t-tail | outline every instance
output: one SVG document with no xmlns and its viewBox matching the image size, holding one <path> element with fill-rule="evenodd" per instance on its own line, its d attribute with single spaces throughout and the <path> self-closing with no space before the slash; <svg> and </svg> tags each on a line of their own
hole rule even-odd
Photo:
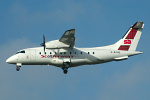
<svg viewBox="0 0 150 100">
<path fill-rule="evenodd" d="M 133 26 L 131 26 L 127 32 L 123 37 L 122 39 L 121 39 L 113 45 L 112 44 L 112 48 L 110 49 L 125 51 L 135 51 L 136 49 L 141 35 L 143 27 L 144 27 L 144 25 L 142 21 L 138 21 L 140 22 L 136 22 Z"/>
</svg>

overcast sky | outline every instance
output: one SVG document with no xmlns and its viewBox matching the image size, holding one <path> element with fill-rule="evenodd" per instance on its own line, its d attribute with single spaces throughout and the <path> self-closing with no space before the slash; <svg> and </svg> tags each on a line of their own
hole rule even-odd
<svg viewBox="0 0 150 100">
<path fill-rule="evenodd" d="M 150 0 L 109 0 L 111 1 L 103 0 L 42 0 L 1 0 L 0 3 L 0 69 L 0 100 L 150 100 L 150 44 L 150 23 Z M 47 41 L 59 39 L 66 30 L 74 28 L 76 29 L 75 36 L 76 37 L 75 44 L 76 47 L 93 47 L 109 45 L 114 43 L 120 39 L 124 35 L 131 25 L 138 21 L 144 21 L 145 26 L 144 27 L 142 35 L 138 45 L 137 50 L 145 52 L 143 54 L 134 56 L 125 61 L 105 63 L 106 64 L 91 65 L 81 66 L 69 69 L 69 72 L 65 75 L 61 69 L 53 66 L 22 66 L 19 72 L 16 71 L 16 66 L 5 63 L 6 59 L 21 49 L 40 46 L 41 41 L 42 43 L 43 33 L 45 36 Z"/>
</svg>

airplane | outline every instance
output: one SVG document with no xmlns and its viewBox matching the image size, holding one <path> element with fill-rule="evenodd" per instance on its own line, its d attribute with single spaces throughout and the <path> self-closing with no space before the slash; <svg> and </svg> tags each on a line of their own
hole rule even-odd
<svg viewBox="0 0 150 100">
<path fill-rule="evenodd" d="M 67 74 L 68 70 L 68 68 L 74 67 L 82 65 L 86 65 L 97 64 L 105 63 L 113 61 L 119 61 L 128 59 L 131 55 L 132 56 L 139 54 L 140 54 L 144 53 L 140 51 L 136 51 L 137 45 L 141 35 L 144 25 L 142 21 L 139 21 L 132 25 L 123 37 L 123 38 L 119 40 L 119 41 L 111 45 L 99 47 L 87 48 L 79 48 L 74 46 L 75 44 L 75 29 L 71 29 L 66 31 L 60 39 L 51 41 L 45 42 L 45 37 L 43 34 L 43 43 L 40 45 L 44 47 L 37 47 L 20 50 L 18 52 L 7 59 L 6 62 L 10 64 L 16 64 L 16 70 L 19 71 L 21 66 L 24 65 L 50 65 L 62 68 L 64 74 Z"/>
</svg>

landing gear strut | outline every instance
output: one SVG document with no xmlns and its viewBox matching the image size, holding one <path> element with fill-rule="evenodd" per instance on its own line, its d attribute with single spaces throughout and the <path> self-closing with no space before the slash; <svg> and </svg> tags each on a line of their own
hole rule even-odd
<svg viewBox="0 0 150 100">
<path fill-rule="evenodd" d="M 66 74 L 67 74 L 69 66 L 69 62 L 64 62 L 64 67 L 62 68 L 65 75 Z"/>
</svg>

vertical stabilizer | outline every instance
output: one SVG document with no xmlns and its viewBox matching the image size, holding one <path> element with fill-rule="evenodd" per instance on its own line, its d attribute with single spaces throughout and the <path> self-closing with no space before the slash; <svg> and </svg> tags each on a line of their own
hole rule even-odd
<svg viewBox="0 0 150 100">
<path fill-rule="evenodd" d="M 132 25 L 122 39 L 115 43 L 112 49 L 114 49 L 126 51 L 135 51 L 139 40 L 142 32 L 142 30 L 144 26 L 143 22 L 139 21 L 141 22 L 136 22 L 133 26 Z"/>
</svg>

